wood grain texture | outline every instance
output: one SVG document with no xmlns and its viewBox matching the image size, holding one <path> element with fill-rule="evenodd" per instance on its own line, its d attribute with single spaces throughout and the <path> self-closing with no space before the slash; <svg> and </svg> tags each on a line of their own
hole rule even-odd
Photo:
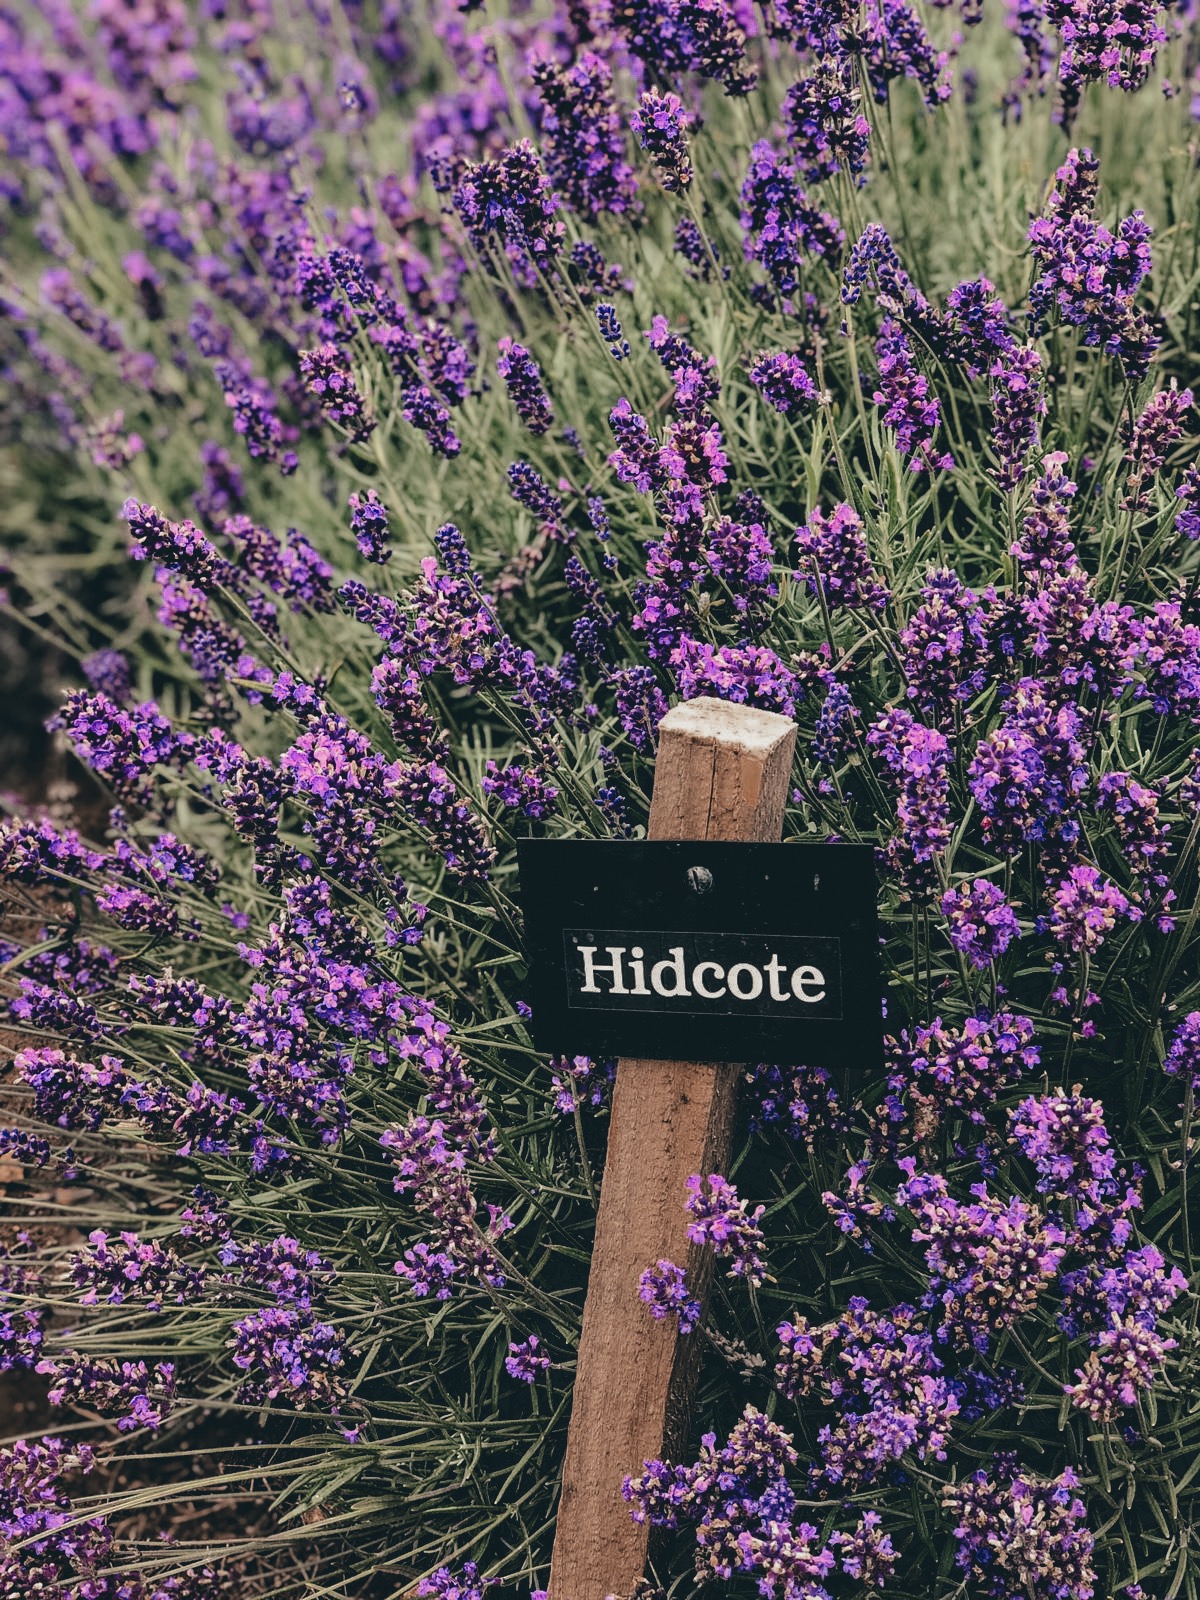
<svg viewBox="0 0 1200 1600">
<path fill-rule="evenodd" d="M 644 1460 L 672 1453 L 686 1439 L 690 1402 L 700 1354 L 698 1337 L 679 1339 L 674 1320 L 656 1322 L 638 1301 L 638 1283 L 644 1269 L 665 1258 L 687 1265 L 691 1283 L 703 1299 L 712 1257 L 688 1242 L 683 1204 L 688 1175 L 723 1170 L 729 1154 L 740 1065 L 629 1060 L 619 1062 L 578 1360 L 550 1580 L 550 1600 L 604 1600 L 608 1595 L 629 1596 L 646 1567 L 649 1529 L 633 1524 L 620 1492 L 624 1476 L 641 1472 Z M 796 726 L 783 716 L 703 698 L 674 708 L 661 722 L 648 836 L 654 840 L 778 841 L 791 775 Z"/>
</svg>

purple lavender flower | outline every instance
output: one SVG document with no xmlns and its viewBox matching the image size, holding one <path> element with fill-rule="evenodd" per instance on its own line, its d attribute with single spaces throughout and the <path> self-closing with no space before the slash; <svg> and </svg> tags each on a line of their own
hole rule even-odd
<svg viewBox="0 0 1200 1600">
<path fill-rule="evenodd" d="M 805 181 L 815 184 L 836 176 L 839 171 L 845 171 L 860 188 L 865 182 L 870 126 L 859 107 L 860 95 L 850 59 L 828 55 L 818 63 L 812 73 L 792 86 L 783 100 L 782 112 L 791 152 Z"/>
<path fill-rule="evenodd" d="M 496 799 L 503 808 L 514 811 L 535 820 L 542 820 L 555 814 L 560 790 L 548 779 L 548 769 L 513 762 L 501 768 L 494 760 L 488 760 L 481 783 L 484 793 Z"/>
<path fill-rule="evenodd" d="M 1145 0 L 1121 7 L 1108 0 L 1046 0 L 1046 17 L 1059 28 L 1063 46 L 1058 70 L 1063 97 L 1062 121 L 1069 127 L 1085 86 L 1090 83 L 1105 82 L 1132 94 L 1145 83 L 1152 68 L 1159 45 L 1168 37 L 1161 23 L 1159 8 Z"/>
<path fill-rule="evenodd" d="M 639 1297 L 649 1308 L 652 1316 L 658 1321 L 677 1315 L 680 1335 L 688 1335 L 699 1323 L 702 1312 L 701 1303 L 690 1295 L 684 1270 L 668 1260 L 660 1260 L 655 1267 L 644 1269 L 639 1282 Z"/>
<path fill-rule="evenodd" d="M 1138 699 L 1148 698 L 1159 715 L 1186 713 L 1200 700 L 1200 627 L 1184 619 L 1179 601 L 1156 601 L 1137 626 L 1140 663 L 1143 679 L 1135 691 Z"/>
<path fill-rule="evenodd" d="M 233 428 L 243 438 L 252 459 L 279 463 L 280 471 L 286 476 L 295 471 L 299 461 L 294 451 L 281 448 L 295 438 L 295 430 L 284 425 L 278 416 L 276 396 L 269 386 L 233 361 L 223 360 L 216 363 L 214 373 L 222 390 L 225 403 L 233 413 Z"/>
<path fill-rule="evenodd" d="M 170 1411 L 176 1388 L 174 1363 L 156 1363 L 151 1369 L 144 1360 L 122 1361 L 112 1358 L 84 1356 L 70 1350 L 64 1350 L 39 1362 L 36 1370 L 51 1377 L 48 1399 L 54 1406 L 77 1405 L 115 1419 L 118 1430 L 127 1431 L 141 1427 L 158 1430 Z"/>
<path fill-rule="evenodd" d="M 395 1273 L 407 1281 L 415 1298 L 432 1297 L 439 1302 L 449 1299 L 454 1291 L 454 1279 L 463 1269 L 463 1264 L 446 1252 L 434 1249 L 424 1242 L 420 1242 L 404 1252 L 404 1257 L 393 1265 Z"/>
<path fill-rule="evenodd" d="M 1151 509 L 1150 488 L 1165 462 L 1171 445 L 1183 436 L 1185 422 L 1193 407 L 1193 395 L 1191 389 L 1179 390 L 1173 378 L 1170 387 L 1161 390 L 1148 401 L 1135 422 L 1122 421 L 1121 436 L 1126 446 L 1125 458 L 1129 465 L 1127 492 L 1122 501 L 1122 508 L 1145 513 Z"/>
<path fill-rule="evenodd" d="M 451 460 L 461 452 L 461 442 L 451 425 L 450 412 L 430 387 L 422 382 L 405 386 L 401 391 L 401 414 L 408 423 L 426 436 L 435 453 Z"/>
<path fill-rule="evenodd" d="M 241 1404 L 264 1405 L 275 1402 L 301 1410 L 314 1410 L 336 1414 L 345 1405 L 348 1393 L 343 1372 L 348 1354 L 344 1339 L 336 1328 L 295 1307 L 268 1306 L 253 1312 L 232 1323 L 228 1343 L 233 1364 L 245 1375 L 237 1390 Z"/>
<path fill-rule="evenodd" d="M 1142 913 L 1114 884 L 1106 880 L 1098 869 L 1085 863 L 1071 867 L 1048 894 L 1049 914 L 1044 921 L 1056 943 L 1073 953 L 1089 955 L 1095 952 L 1116 926 L 1118 919 L 1140 920 Z"/>
<path fill-rule="evenodd" d="M 779 351 L 774 353 L 765 352 L 758 357 L 750 371 L 749 376 L 767 403 L 782 415 L 793 418 L 811 410 L 820 403 L 820 394 L 799 357 L 792 352 Z"/>
<path fill-rule="evenodd" d="M 505 1361 L 505 1367 L 510 1377 L 527 1384 L 533 1384 L 539 1375 L 550 1368 L 550 1358 L 540 1351 L 540 1341 L 537 1335 L 533 1335 L 518 1343 L 510 1343 Z"/>
<path fill-rule="evenodd" d="M 895 1149 L 910 1139 L 929 1139 L 949 1112 L 959 1112 L 970 1122 L 982 1125 L 1003 1088 L 1035 1070 L 1040 1062 L 1040 1049 L 1034 1042 L 1034 1026 L 1028 1018 L 1008 1011 L 969 1017 L 957 1031 L 936 1017 L 930 1025 L 902 1031 L 898 1040 L 889 1042 L 889 1070 L 886 1094 L 876 1118 L 877 1134 L 883 1148 Z"/>
<path fill-rule="evenodd" d="M 136 1233 L 126 1231 L 114 1237 L 99 1229 L 89 1233 L 87 1245 L 74 1252 L 70 1274 L 75 1287 L 81 1291 L 81 1305 L 120 1304 L 129 1299 L 146 1302 L 153 1310 L 165 1304 L 182 1305 L 202 1297 L 204 1286 L 204 1270 L 184 1261 L 171 1247 L 140 1239 Z"/>
<path fill-rule="evenodd" d="M 360 553 L 366 560 L 381 565 L 391 559 L 390 529 L 387 511 L 374 490 L 367 490 L 365 494 L 353 493 L 349 496 L 350 525 Z"/>
<path fill-rule="evenodd" d="M 1175 517 L 1175 528 L 1184 537 L 1190 540 L 1200 539 L 1200 465 L 1193 464 L 1186 469 L 1175 491 L 1175 496 L 1180 505 Z"/>
<path fill-rule="evenodd" d="M 1031 347 L 1016 347 L 997 357 L 989 368 L 993 414 L 992 436 L 997 458 L 996 481 L 1003 493 L 1015 489 L 1025 477 L 1027 457 L 1039 444 L 1040 420 L 1046 413 L 1042 359 Z"/>
<path fill-rule="evenodd" d="M 927 379 L 917 366 L 911 343 L 898 322 L 888 317 L 883 324 L 875 345 L 880 386 L 873 394 L 874 403 L 883 409 L 883 423 L 895 430 L 896 447 L 901 456 L 911 457 L 910 470 L 950 470 L 955 465 L 951 455 L 934 451 L 934 437 L 940 424 L 940 405 Z"/>
<path fill-rule="evenodd" d="M 1007 718 L 989 738 L 980 742 L 968 769 L 968 787 L 981 811 L 984 837 L 1004 854 L 1014 854 L 1028 841 L 1072 846 L 1080 834 L 1079 804 L 1088 779 L 1081 720 L 1074 706 L 1052 704 L 1039 680 L 1021 680 L 1013 695 Z"/>
<path fill-rule="evenodd" d="M 715 266 L 720 260 L 719 250 L 704 235 L 696 221 L 687 214 L 679 218 L 676 224 L 673 240 L 675 251 L 688 265 L 688 275 L 698 281 L 707 282 L 711 280 Z M 729 267 L 719 269 L 726 279 L 729 275 Z"/>
<path fill-rule="evenodd" d="M 777 153 L 768 141 L 760 141 L 751 150 L 749 167 L 741 191 L 741 223 L 745 236 L 743 249 L 747 259 L 761 264 L 779 295 L 790 296 L 800 288 L 809 258 L 825 259 L 836 266 L 844 249 L 845 236 L 836 218 L 812 205 L 799 185 L 797 168 Z"/>
<path fill-rule="evenodd" d="M 1092 1561 L 1095 1540 L 1086 1527 L 1086 1507 L 1075 1492 L 1080 1480 L 1070 1467 L 1050 1481 L 1019 1473 L 1013 1465 L 992 1475 L 981 1469 L 959 1484 L 948 1484 L 942 1491 L 943 1502 L 956 1523 L 952 1532 L 957 1545 L 955 1561 L 970 1583 L 979 1583 L 981 1593 L 997 1596 L 1020 1593 L 1032 1600 L 1093 1600 L 1096 1576 Z"/>
<path fill-rule="evenodd" d="M 891 82 L 906 77 L 915 81 L 927 106 L 932 110 L 950 98 L 951 90 L 947 53 L 936 50 L 917 11 L 904 0 L 867 0 L 864 34 L 866 72 L 877 104 L 887 105 Z"/>
<path fill-rule="evenodd" d="M 1062 1227 L 1016 1195 L 1006 1201 L 988 1193 L 985 1185 L 976 1186 L 969 1204 L 950 1195 L 945 1179 L 939 1174 L 918 1175 L 913 1158 L 901 1158 L 898 1163 L 906 1178 L 897 1193 L 897 1203 L 907 1207 L 914 1217 L 913 1240 L 925 1243 L 931 1294 L 943 1307 L 942 1336 L 963 1348 L 986 1352 L 994 1338 L 1032 1311 L 1042 1293 L 1050 1287 L 1067 1251 L 1067 1236 Z"/>
<path fill-rule="evenodd" d="M 1095 1422 L 1103 1424 L 1116 1421 L 1124 1409 L 1137 1404 L 1140 1394 L 1152 1388 L 1170 1351 L 1177 1347 L 1177 1341 L 1162 1335 L 1132 1317 L 1100 1331 L 1095 1345 L 1082 1367 L 1076 1369 L 1077 1383 L 1065 1385 L 1064 1390 L 1074 1405 L 1083 1411 Z"/>
<path fill-rule="evenodd" d="M 83 659 L 81 666 L 89 685 L 99 694 L 119 705 L 127 704 L 132 697 L 132 687 L 129 663 L 125 656 L 115 649 L 102 649 Z"/>
<path fill-rule="evenodd" d="M 72 691 L 48 726 L 63 731 L 78 757 L 109 784 L 118 797 L 144 805 L 150 798 L 152 777 L 158 767 L 180 765 L 187 758 L 193 742 L 190 734 L 177 733 L 152 700 L 125 710 L 101 694 L 89 695 L 82 691 Z"/>
<path fill-rule="evenodd" d="M 551 183 L 572 209 L 590 220 L 605 212 L 620 215 L 636 208 L 636 179 L 626 158 L 621 122 L 613 97 L 612 69 L 603 56 L 586 49 L 566 68 L 544 55 L 529 61 L 530 75 L 541 103 L 542 146 Z"/>
<path fill-rule="evenodd" d="M 970 701 L 986 683 L 989 658 L 983 611 L 978 598 L 950 569 L 931 570 L 921 591 L 921 602 L 900 634 L 909 696 L 931 709 L 943 712 L 956 701 Z"/>
<path fill-rule="evenodd" d="M 1136 294 L 1151 268 L 1150 230 L 1141 211 L 1122 219 L 1115 235 L 1090 217 L 1095 191 L 1095 177 L 1080 181 L 1080 164 L 1095 163 L 1089 151 L 1072 151 L 1056 175 L 1056 185 L 1044 215 L 1034 220 L 1028 232 L 1032 256 L 1040 274 L 1030 291 L 1029 304 L 1035 329 L 1046 323 L 1053 309 L 1064 323 L 1082 328 L 1084 344 L 1099 347 L 1120 359 L 1131 383 L 1143 377 L 1160 340 L 1147 316 L 1135 307 Z"/>
<path fill-rule="evenodd" d="M 553 492 L 540 473 L 528 461 L 520 460 L 509 467 L 507 476 L 512 497 L 532 514 L 538 523 L 540 532 L 560 543 L 569 543 L 574 535 L 563 520 L 561 499 Z"/>
<path fill-rule="evenodd" d="M 707 408 L 720 396 L 713 357 L 701 357 L 682 336 L 671 331 L 668 318 L 657 314 L 645 336 L 672 380 L 675 388 L 674 405 L 680 416 L 707 421 Z"/>
<path fill-rule="evenodd" d="M 760 1205 L 750 1212 L 745 1201 L 739 1198 L 735 1187 L 719 1174 L 712 1173 L 706 1179 L 695 1173 L 687 1179 L 687 1197 L 684 1208 L 692 1219 L 688 1224 L 688 1237 L 694 1243 L 711 1248 L 716 1256 L 730 1259 L 730 1275 L 742 1277 L 752 1286 L 760 1286 L 766 1279 L 766 1262 L 762 1252 L 764 1243 L 759 1223 L 766 1206 Z"/>
<path fill-rule="evenodd" d="M 203 484 L 194 497 L 197 514 L 201 520 L 211 525 L 218 523 L 226 516 L 238 512 L 242 507 L 245 495 L 244 480 L 228 450 L 209 439 L 202 444 L 199 455 L 204 474 Z"/>
<path fill-rule="evenodd" d="M 635 750 L 646 753 L 654 748 L 658 726 L 669 707 L 651 668 L 645 667 L 618 668 L 610 680 L 622 729 Z"/>
<path fill-rule="evenodd" d="M 223 558 L 214 543 L 190 522 L 174 523 L 162 517 L 154 507 L 129 499 L 123 505 L 121 515 L 128 525 L 131 539 L 130 554 L 133 559 L 153 561 L 192 581 L 204 591 L 219 583 L 237 584 L 230 563 Z"/>
<path fill-rule="evenodd" d="M 1193 1090 L 1200 1089 L 1200 1010 L 1189 1013 L 1173 1032 L 1163 1063 L 1163 1071 L 1171 1075 L 1182 1077 Z"/>
<path fill-rule="evenodd" d="M 419 1600 L 457 1600 L 486 1600 L 486 1591 L 500 1580 L 479 1578 L 477 1563 L 467 1560 L 459 1575 L 447 1567 L 441 1567 L 430 1576 L 419 1581 L 415 1592 Z"/>
<path fill-rule="evenodd" d="M 1096 1207 L 1118 1191 L 1114 1176 L 1116 1166 L 1100 1102 L 1082 1095 L 1077 1086 L 1068 1094 L 1059 1088 L 1049 1095 L 1027 1097 L 1010 1114 L 1010 1138 L 1033 1165 L 1038 1175 L 1037 1189 L 1058 1199 L 1078 1198 Z"/>
<path fill-rule="evenodd" d="M 300 352 L 300 370 L 308 392 L 315 397 L 327 418 L 346 427 L 355 440 L 365 439 L 375 425 L 355 384 L 349 363 L 343 353 L 332 343 L 324 343 L 310 350 Z"/>
<path fill-rule="evenodd" d="M 854 1296 L 843 1316 L 831 1323 L 813 1328 L 803 1316 L 783 1323 L 776 1330 L 782 1346 L 775 1372 L 776 1385 L 789 1400 L 819 1394 L 825 1404 L 836 1406 L 834 1418 L 818 1431 L 820 1462 L 811 1475 L 824 1493 L 833 1488 L 853 1489 L 875 1480 L 908 1451 L 921 1460 L 944 1459 L 959 1404 L 952 1384 L 946 1378 L 925 1318 L 910 1305 L 898 1305 L 883 1313 L 871 1311 L 865 1298 Z"/>
<path fill-rule="evenodd" d="M 552 1071 L 553 1107 L 561 1115 L 572 1115 L 578 1108 L 589 1107 L 595 1110 L 605 1104 L 609 1097 L 616 1074 L 616 1061 L 611 1059 L 596 1060 L 587 1056 L 551 1056 L 549 1064 Z"/>
<path fill-rule="evenodd" d="M 1017 355 L 1021 349 L 1013 335 L 1010 314 L 988 277 L 962 281 L 947 296 L 944 328 L 947 353 L 962 363 L 967 374 L 973 378 L 988 370 L 996 360 Z"/>
<path fill-rule="evenodd" d="M 683 636 L 672 655 L 671 663 L 677 672 L 680 692 L 685 700 L 709 693 L 736 703 L 753 705 L 791 717 L 806 691 L 804 680 L 771 649 L 762 645 L 725 645 L 718 647 Z"/>
<path fill-rule="evenodd" d="M 1020 934 L 1019 922 L 1000 887 L 989 880 L 982 878 L 947 891 L 941 899 L 941 911 L 947 922 L 951 943 L 977 968 L 985 968 L 1000 957 Z"/>
<path fill-rule="evenodd" d="M 691 120 L 677 95 L 649 89 L 643 92 L 631 119 L 631 128 L 641 147 L 650 157 L 656 168 L 662 187 L 669 193 L 679 193 L 692 182 L 693 172 L 687 139 Z"/>
<path fill-rule="evenodd" d="M 850 1534 L 832 1533 L 825 1544 L 816 1525 L 796 1518 L 800 1508 L 786 1475 L 798 1462 L 793 1440 L 780 1426 L 749 1405 L 721 1448 L 712 1433 L 703 1436 L 699 1458 L 692 1466 L 671 1466 L 659 1460 L 646 1461 L 644 1474 L 626 1479 L 622 1489 L 635 1521 L 673 1530 L 686 1525 L 695 1530 L 697 1585 L 713 1577 L 756 1576 L 761 1593 L 780 1593 L 777 1584 L 782 1577 L 788 1594 L 816 1599 L 829 1593 L 824 1584 L 839 1569 L 838 1551 L 844 1551 L 848 1576 L 860 1572 L 886 1580 L 896 1556 L 873 1514 L 864 1515 Z"/>
<path fill-rule="evenodd" d="M 758 72 L 746 54 L 746 14 L 728 0 L 634 0 L 620 15 L 618 26 L 631 50 L 653 71 L 669 79 L 692 73 L 720 82 L 728 95 L 746 95 L 754 89 Z"/>
<path fill-rule="evenodd" d="M 823 594 L 830 607 L 841 606 L 852 608 L 867 606 L 883 608 L 891 596 L 878 578 L 872 565 L 861 519 L 850 503 L 842 502 L 828 516 L 817 507 L 794 537 L 801 556 L 801 571 L 813 594 Z"/>
<path fill-rule="evenodd" d="M 493 159 L 468 166 L 453 192 L 453 203 L 474 245 L 486 259 L 489 241 L 494 234 L 505 247 L 514 266 L 527 276 L 537 267 L 550 267 L 560 253 L 564 224 L 556 216 L 559 206 L 532 144 L 522 140 Z"/>
<path fill-rule="evenodd" d="M 553 407 L 545 389 L 540 368 L 527 349 L 506 335 L 498 343 L 497 372 L 504 381 L 510 398 L 526 427 L 535 435 L 543 434 L 552 426 L 554 418 Z"/>
<path fill-rule="evenodd" d="M 906 884 L 914 889 L 931 887 L 933 879 L 933 858 L 950 843 L 949 777 L 950 747 L 944 734 L 917 722 L 906 710 L 895 709 L 884 714 L 867 733 L 867 744 L 879 751 L 896 793 L 897 827 L 885 846 L 888 860 Z"/>
<path fill-rule="evenodd" d="M 1064 472 L 1068 459 L 1063 452 L 1051 452 L 1044 455 L 1041 475 L 1031 487 L 1029 507 L 1023 522 L 1021 534 L 1009 551 L 1021 565 L 1035 567 L 1046 573 L 1056 573 L 1070 566 L 1076 549 L 1070 537 L 1069 511 L 1078 486 Z"/>
<path fill-rule="evenodd" d="M 608 345 L 610 354 L 619 361 L 628 357 L 630 353 L 629 341 L 623 335 L 621 324 L 614 307 L 607 303 L 601 303 L 596 306 L 595 310 L 600 333 Z"/>
<path fill-rule="evenodd" d="M 1140 783 L 1131 774 L 1113 771 L 1102 776 L 1097 787 L 1100 811 L 1113 817 L 1122 851 L 1136 875 L 1149 874 L 1158 887 L 1164 887 L 1166 880 L 1158 869 L 1169 852 L 1170 824 L 1161 820 L 1160 814 L 1163 798 L 1156 790 Z"/>
</svg>

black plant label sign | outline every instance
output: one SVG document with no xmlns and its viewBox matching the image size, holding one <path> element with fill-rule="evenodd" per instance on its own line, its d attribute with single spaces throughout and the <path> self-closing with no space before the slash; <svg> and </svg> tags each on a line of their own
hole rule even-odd
<svg viewBox="0 0 1200 1600">
<path fill-rule="evenodd" d="M 882 1000 L 879 972 L 874 851 L 868 846 L 822 843 L 775 844 L 524 840 L 517 844 L 534 1039 L 540 1049 L 555 1053 L 673 1060 L 766 1062 L 827 1067 L 838 1081 L 874 1074 L 882 1064 Z"/>
</svg>

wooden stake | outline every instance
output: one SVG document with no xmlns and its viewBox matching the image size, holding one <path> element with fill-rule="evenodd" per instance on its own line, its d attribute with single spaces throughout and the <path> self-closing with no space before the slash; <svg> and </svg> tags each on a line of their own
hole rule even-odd
<svg viewBox="0 0 1200 1600">
<path fill-rule="evenodd" d="M 683 1205 L 688 1175 L 724 1170 L 730 1150 L 739 1066 L 622 1059 L 618 1067 L 577 1368 L 550 1578 L 550 1600 L 594 1600 L 631 1595 L 646 1566 L 649 1529 L 634 1523 L 620 1493 L 623 1479 L 684 1442 L 700 1350 L 698 1335 L 679 1338 L 674 1319 L 655 1321 L 637 1297 L 641 1273 L 664 1257 L 687 1266 L 689 1281 L 703 1300 L 709 1256 L 688 1242 Z M 698 699 L 672 709 L 661 723 L 648 835 L 653 840 L 778 841 L 789 787 L 796 727 L 782 716 L 712 699 Z"/>
</svg>

